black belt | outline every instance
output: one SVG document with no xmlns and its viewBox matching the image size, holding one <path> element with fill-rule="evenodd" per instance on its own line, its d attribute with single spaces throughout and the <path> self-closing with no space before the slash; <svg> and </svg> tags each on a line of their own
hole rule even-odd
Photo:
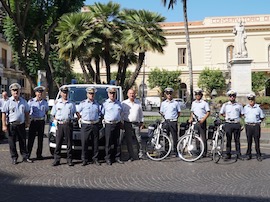
<svg viewBox="0 0 270 202">
<path fill-rule="evenodd" d="M 9 122 L 10 125 L 20 125 L 24 123 L 25 122 L 19 122 L 15 121 L 13 122 Z"/>
<path fill-rule="evenodd" d="M 246 125 L 254 126 L 260 123 L 246 123 Z"/>
</svg>

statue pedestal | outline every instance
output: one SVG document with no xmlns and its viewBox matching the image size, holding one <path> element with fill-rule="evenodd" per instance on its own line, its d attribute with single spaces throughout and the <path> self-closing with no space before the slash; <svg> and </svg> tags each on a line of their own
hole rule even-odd
<svg viewBox="0 0 270 202">
<path fill-rule="evenodd" d="M 243 103 L 243 104 L 247 103 L 247 100 L 246 95 L 252 91 L 252 87 L 251 70 L 251 63 L 253 60 L 249 58 L 235 58 L 230 61 L 231 67 L 231 89 L 235 90 L 237 93 L 237 101 Z"/>
</svg>

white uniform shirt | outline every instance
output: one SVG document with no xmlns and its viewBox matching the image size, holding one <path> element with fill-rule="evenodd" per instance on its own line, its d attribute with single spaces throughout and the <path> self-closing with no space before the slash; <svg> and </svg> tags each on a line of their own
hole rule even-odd
<svg viewBox="0 0 270 202">
<path fill-rule="evenodd" d="M 127 99 L 122 102 L 123 112 L 123 120 L 129 122 L 143 122 L 143 113 L 141 104 L 136 98 L 133 103 L 128 99 Z"/>
</svg>

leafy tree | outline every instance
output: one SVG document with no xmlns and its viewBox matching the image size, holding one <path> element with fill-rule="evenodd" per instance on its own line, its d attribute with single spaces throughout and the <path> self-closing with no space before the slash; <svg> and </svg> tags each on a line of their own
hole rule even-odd
<svg viewBox="0 0 270 202">
<path fill-rule="evenodd" d="M 33 88 L 36 84 L 36 80 L 37 76 L 36 73 L 38 69 L 42 70 L 46 70 L 46 77 L 49 89 L 49 96 L 53 96 L 53 83 L 55 82 L 58 87 L 59 85 L 54 79 L 54 73 L 55 67 L 53 66 L 54 62 L 50 58 L 56 58 L 51 56 L 51 51 L 57 51 L 54 28 L 56 27 L 59 19 L 63 14 L 71 12 L 78 11 L 83 5 L 84 0 L 49 0 L 45 1 L 35 0 L 0 0 L 1 3 L 7 15 L 4 27 L 5 35 L 12 48 L 15 63 L 26 76 Z"/>
<path fill-rule="evenodd" d="M 257 93 L 262 90 L 264 90 L 267 86 L 268 88 L 267 84 L 268 85 L 267 79 L 269 79 L 269 76 L 266 75 L 265 72 L 252 72 L 252 88 L 253 92 Z"/>
<path fill-rule="evenodd" d="M 149 75 L 148 80 L 149 86 L 150 88 L 159 87 L 160 91 L 160 94 L 164 92 L 165 88 L 170 87 L 176 90 L 177 89 L 179 88 L 179 76 L 181 75 L 181 71 L 170 71 L 163 69 L 161 70 L 157 68 L 151 70 Z"/>
<path fill-rule="evenodd" d="M 183 4 L 183 10 L 184 20 L 184 24 L 185 30 L 186 40 L 188 55 L 188 63 L 189 71 L 190 89 L 190 101 L 194 100 L 193 99 L 193 73 L 192 60 L 191 47 L 189 33 L 188 23 L 187 10 L 187 0 L 181 0 Z M 166 6 L 168 2 L 168 9 L 173 9 L 174 5 L 179 1 L 176 0 L 161 0 L 164 4 L 164 6 Z"/>
<path fill-rule="evenodd" d="M 225 79 L 225 78 L 223 75 L 222 71 L 218 70 L 214 70 L 207 68 L 206 68 L 200 73 L 198 82 L 198 86 L 204 90 L 206 90 L 209 94 L 211 93 L 213 89 L 219 90 L 223 90 L 226 84 Z"/>
</svg>

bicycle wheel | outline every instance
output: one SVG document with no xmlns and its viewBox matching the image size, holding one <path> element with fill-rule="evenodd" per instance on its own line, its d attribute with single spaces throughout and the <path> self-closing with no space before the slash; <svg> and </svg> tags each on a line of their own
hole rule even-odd
<svg viewBox="0 0 270 202">
<path fill-rule="evenodd" d="M 199 136 L 195 135 L 186 134 L 180 139 L 177 145 L 178 156 L 183 160 L 188 162 L 192 162 L 197 160 L 203 155 L 204 149 L 204 145 L 202 140 Z"/>
<path fill-rule="evenodd" d="M 146 153 L 147 155 L 151 160 L 158 161 L 165 159 L 170 153 L 172 149 L 172 144 L 170 139 L 167 135 L 163 134 L 160 134 L 158 143 L 156 140 L 157 140 L 156 136 L 155 136 L 150 140 L 147 142 Z"/>
<path fill-rule="evenodd" d="M 213 150 L 213 161 L 216 163 L 218 163 L 220 159 L 222 156 L 224 144 L 224 135 L 221 131 L 217 132 L 216 130 L 215 143 L 215 148 Z"/>
</svg>

